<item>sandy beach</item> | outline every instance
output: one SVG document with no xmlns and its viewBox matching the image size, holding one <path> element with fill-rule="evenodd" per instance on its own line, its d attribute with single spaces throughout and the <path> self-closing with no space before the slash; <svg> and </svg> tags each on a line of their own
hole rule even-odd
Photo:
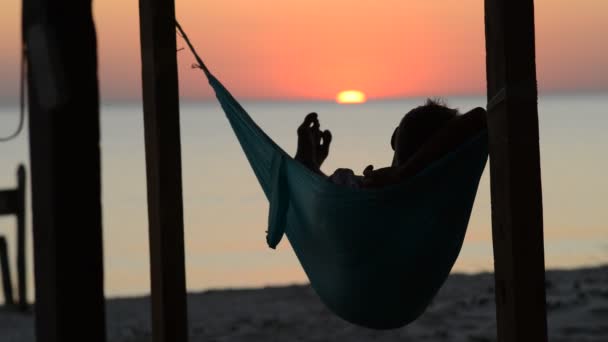
<svg viewBox="0 0 608 342">
<path fill-rule="evenodd" d="M 375 331 L 348 324 L 330 313 L 323 305 L 309 286 L 300 285 L 251 289 L 216 290 L 188 294 L 190 341 L 423 341 L 495 341 L 495 314 L 493 278 L 490 272 L 472 275 L 455 274 L 451 276 L 427 311 L 415 322 L 403 328 L 389 331 Z M 546 283 L 549 341 L 603 342 L 608 341 L 608 266 L 571 270 L 548 271 Z M 107 321 L 108 341 L 132 342 L 151 341 L 148 297 L 107 299 Z M 19 342 L 34 341 L 33 314 L 15 314 L 3 308 L 0 312 L 0 336 L 2 342 Z"/>
</svg>

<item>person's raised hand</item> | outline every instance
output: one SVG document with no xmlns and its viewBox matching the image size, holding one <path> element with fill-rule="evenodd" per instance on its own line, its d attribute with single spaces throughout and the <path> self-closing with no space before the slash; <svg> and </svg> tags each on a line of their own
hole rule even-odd
<svg viewBox="0 0 608 342">
<path fill-rule="evenodd" d="M 297 131 L 298 135 L 298 145 L 295 159 L 298 160 L 307 166 L 312 169 L 318 170 L 327 157 L 329 152 L 329 149 L 332 138 L 331 132 L 328 130 L 321 132 L 317 113 L 314 112 L 307 115 Z"/>
<path fill-rule="evenodd" d="M 328 156 L 329 152 L 329 148 L 332 140 L 332 135 L 330 131 L 328 130 L 324 130 L 326 131 L 321 132 L 321 141 L 319 142 L 318 149 L 318 160 L 319 166 L 325 161 Z"/>
</svg>

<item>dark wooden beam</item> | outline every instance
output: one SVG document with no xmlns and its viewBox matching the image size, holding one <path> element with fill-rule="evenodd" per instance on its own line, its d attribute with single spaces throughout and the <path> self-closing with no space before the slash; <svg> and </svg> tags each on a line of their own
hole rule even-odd
<svg viewBox="0 0 608 342">
<path fill-rule="evenodd" d="M 140 23 L 145 132 L 148 200 L 151 278 L 152 322 L 153 342 L 184 342 L 188 340 L 183 218 L 180 131 L 178 80 L 177 71 L 176 38 L 173 0 L 140 0 Z"/>
<path fill-rule="evenodd" d="M 36 337 L 39 342 L 91 341 L 102 342 L 106 340 L 103 277 L 99 107 L 96 34 L 92 14 L 92 1 L 44 0 L 23 0 L 23 33 L 27 49 L 30 153 L 34 252 Z"/>
<path fill-rule="evenodd" d="M 17 172 L 17 191 L 16 195 L 17 209 L 16 213 L 17 217 L 17 279 L 19 298 L 19 310 L 24 311 L 28 308 L 27 297 L 27 285 L 26 240 L 26 174 L 24 165 L 19 165 Z"/>
<path fill-rule="evenodd" d="M 11 215 L 15 213 L 17 209 L 17 190 L 2 190 L 0 193 L 0 215 Z"/>
<path fill-rule="evenodd" d="M 498 342 L 530 341 L 547 341 L 542 206 L 542 189 L 541 184 L 535 55 L 534 0 L 485 0 L 487 66 L 488 116 L 491 177 L 492 214 Z"/>
<path fill-rule="evenodd" d="M 10 268 L 9 255 L 6 240 L 4 236 L 0 236 L 0 277 L 2 277 L 2 284 L 4 299 L 4 305 L 7 307 L 11 307 L 14 303 L 12 288 L 12 282 Z"/>
</svg>

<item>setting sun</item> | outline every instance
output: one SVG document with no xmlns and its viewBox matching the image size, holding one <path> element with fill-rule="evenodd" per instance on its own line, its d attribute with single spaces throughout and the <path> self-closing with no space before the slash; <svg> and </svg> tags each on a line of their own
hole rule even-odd
<svg viewBox="0 0 608 342">
<path fill-rule="evenodd" d="M 339 93 L 336 97 L 336 101 L 341 104 L 349 104 L 364 103 L 366 100 L 366 96 L 363 92 L 356 90 L 347 90 Z"/>
</svg>

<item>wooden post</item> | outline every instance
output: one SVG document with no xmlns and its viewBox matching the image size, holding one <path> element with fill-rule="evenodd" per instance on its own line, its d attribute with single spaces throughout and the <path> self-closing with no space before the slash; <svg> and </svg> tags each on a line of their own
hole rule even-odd
<svg viewBox="0 0 608 342">
<path fill-rule="evenodd" d="M 173 0 L 140 0 L 140 23 L 145 132 L 147 175 L 151 278 L 152 322 L 153 342 L 184 342 L 188 340 L 183 219 L 180 135 L 178 80 L 177 73 L 176 38 Z"/>
<path fill-rule="evenodd" d="M 17 270 L 19 301 L 19 310 L 24 311 L 28 309 L 27 298 L 26 265 L 26 184 L 26 175 L 24 165 L 19 165 L 17 172 L 17 181 L 18 185 L 16 194 L 17 208 Z"/>
<path fill-rule="evenodd" d="M 103 284 L 99 110 L 97 70 L 97 44 L 90 0 L 73 1 L 65 0 L 23 0 L 23 33 L 27 49 L 30 157 L 31 173 L 35 284 L 35 316 L 36 339 L 40 342 L 55 342 L 78 341 L 102 342 L 106 341 Z"/>
<path fill-rule="evenodd" d="M 542 207 L 542 195 L 540 165 L 535 56 L 534 13 L 533 0 L 485 0 L 485 11 L 487 62 L 488 115 L 491 176 L 492 214 L 498 342 L 530 341 L 547 342 Z"/>
<path fill-rule="evenodd" d="M 14 214 L 17 209 L 16 206 L 16 200 L 17 194 L 15 190 L 0 190 L 0 215 L 10 215 Z"/>
<path fill-rule="evenodd" d="M 12 282 L 10 269 L 10 265 L 7 247 L 6 240 L 4 236 L 0 236 L 0 275 L 2 278 L 2 283 L 3 291 L 5 302 L 5 306 L 12 306 L 14 303 L 12 289 Z"/>
</svg>

